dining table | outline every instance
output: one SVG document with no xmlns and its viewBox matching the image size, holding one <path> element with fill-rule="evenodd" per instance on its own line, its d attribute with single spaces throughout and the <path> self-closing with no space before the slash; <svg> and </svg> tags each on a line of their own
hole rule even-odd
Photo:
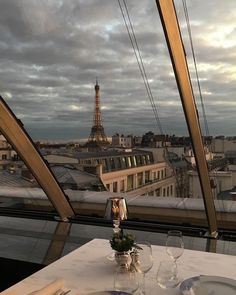
<svg viewBox="0 0 236 295">
<path fill-rule="evenodd" d="M 116 262 L 106 259 L 111 251 L 109 240 L 101 239 L 94 239 L 85 244 L 35 273 L 7 289 L 0 293 L 3 295 L 27 295 L 34 291 L 42 288 L 54 280 L 61 279 L 64 281 L 64 290 L 71 290 L 68 295 L 83 295 L 93 293 L 93 292 L 114 290 L 114 275 L 117 268 Z M 185 249 L 183 255 L 179 258 L 177 262 L 180 281 L 193 277 L 201 275 L 216 276 L 224 277 L 232 279 L 236 279 L 236 256 L 198 251 Z M 152 245 L 153 259 L 153 266 L 150 271 L 146 274 L 146 295 L 177 295 L 181 294 L 179 287 L 163 289 L 157 284 L 156 276 L 159 265 L 162 260 L 169 259 L 164 246 Z"/>
</svg>

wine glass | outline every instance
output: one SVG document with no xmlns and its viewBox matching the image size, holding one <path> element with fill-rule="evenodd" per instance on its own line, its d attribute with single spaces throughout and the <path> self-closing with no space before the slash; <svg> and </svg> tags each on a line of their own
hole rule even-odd
<svg viewBox="0 0 236 295">
<path fill-rule="evenodd" d="M 142 280 L 140 285 L 140 289 L 142 294 L 145 294 L 145 274 L 152 268 L 153 264 L 153 260 L 151 244 L 145 241 L 141 241 L 136 243 L 137 250 L 138 254 L 138 259 L 136 263 L 136 268 L 137 272 L 141 273 L 142 277 Z"/>
<path fill-rule="evenodd" d="M 169 256 L 176 262 L 177 259 L 183 254 L 184 248 L 184 244 L 181 231 L 173 230 L 167 232 L 169 233 L 168 234 L 166 242 L 166 251 Z"/>
<path fill-rule="evenodd" d="M 163 260 L 165 261 L 161 261 L 157 272 L 157 277 L 156 275 L 157 282 L 160 287 L 165 289 L 168 288 L 175 288 L 179 283 L 179 281 L 177 273 L 177 266 L 175 262 L 170 260 Z"/>
<path fill-rule="evenodd" d="M 115 274 L 114 279 L 114 289 L 117 291 L 121 292 L 134 293 L 139 287 L 139 283 L 138 279 L 137 274 L 136 272 L 131 272 L 128 268 L 122 267 L 118 267 Z"/>
</svg>

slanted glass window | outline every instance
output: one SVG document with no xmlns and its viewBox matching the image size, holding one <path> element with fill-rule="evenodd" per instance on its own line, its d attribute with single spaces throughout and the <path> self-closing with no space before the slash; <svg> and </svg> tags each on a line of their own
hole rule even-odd
<svg viewBox="0 0 236 295">
<path fill-rule="evenodd" d="M 155 1 L 127 1 L 127 7 L 147 77 L 144 82 L 129 38 L 120 8 L 116 1 L 26 1 L 17 0 L 1 2 L 0 23 L 2 30 L 0 37 L 0 67 L 1 95 L 27 131 L 52 171 L 76 213 L 93 215 L 93 206 L 85 201 L 87 194 L 95 194 L 104 204 L 109 196 L 106 191 L 131 191 L 132 195 L 124 194 L 128 199 L 137 194 L 143 207 L 147 205 L 144 194 L 155 196 L 165 196 L 166 202 L 156 197 L 156 213 L 151 216 L 143 211 L 139 219 L 166 223 L 166 211 L 171 208 L 175 223 L 208 226 L 195 157 L 171 63 L 166 42 Z M 235 103 L 235 19 L 236 1 L 223 1 L 210 0 L 205 2 L 188 0 L 189 24 L 181 0 L 175 0 L 175 4 L 190 73 L 195 100 L 200 122 L 206 160 L 208 164 L 212 190 L 219 226 L 235 230 L 236 144 L 234 107 Z M 0 134 L 0 202 L 2 207 L 23 210 L 48 211 L 56 213 L 41 188 L 11 145 L 4 137 Z M 121 146 L 111 146 L 108 140 L 116 133 L 123 134 Z M 121 148 L 130 133 L 135 143 L 135 149 Z M 193 45 L 197 71 L 194 62 L 191 45 Z M 82 199 L 85 210 L 79 210 Z M 188 35 L 190 28 L 192 33 L 192 41 Z M 97 215 L 103 217 L 103 208 Z M 14 199 L 9 192 L 14 192 Z M 96 136 L 100 139 L 97 143 Z"/>
</svg>

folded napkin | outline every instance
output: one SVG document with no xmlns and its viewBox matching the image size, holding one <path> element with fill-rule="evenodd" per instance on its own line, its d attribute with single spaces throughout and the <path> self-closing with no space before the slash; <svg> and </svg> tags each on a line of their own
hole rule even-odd
<svg viewBox="0 0 236 295">
<path fill-rule="evenodd" d="M 32 292 L 27 295 L 53 295 L 58 291 L 63 289 L 64 285 L 64 280 L 62 279 L 58 279 L 54 281 L 40 289 Z"/>
</svg>

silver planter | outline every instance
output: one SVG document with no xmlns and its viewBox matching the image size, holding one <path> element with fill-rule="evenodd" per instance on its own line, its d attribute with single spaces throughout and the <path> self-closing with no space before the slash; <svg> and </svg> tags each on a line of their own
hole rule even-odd
<svg viewBox="0 0 236 295">
<path fill-rule="evenodd" d="M 119 266 L 125 268 L 129 269 L 131 261 L 130 251 L 129 253 L 129 251 L 125 252 L 117 252 L 116 250 L 115 255 L 115 260 Z"/>
</svg>

